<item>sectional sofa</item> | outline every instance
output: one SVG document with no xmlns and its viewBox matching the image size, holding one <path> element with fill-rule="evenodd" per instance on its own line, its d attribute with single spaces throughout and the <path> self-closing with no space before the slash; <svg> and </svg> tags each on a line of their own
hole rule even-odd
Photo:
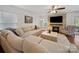
<svg viewBox="0 0 79 59">
<path fill-rule="evenodd" d="M 2 30 L 0 35 L 1 45 L 4 51 L 6 52 L 13 53 L 11 52 L 16 53 L 65 53 L 74 52 L 78 52 L 78 50 L 75 45 L 69 43 L 67 39 L 65 39 L 65 42 L 64 42 L 64 38 L 61 38 L 60 35 L 58 39 L 60 40 L 58 42 L 50 41 L 40 37 L 40 36 L 42 32 L 43 31 L 47 29 L 39 29 L 41 28 L 37 29 L 39 28 L 35 29 L 34 25 L 27 25 L 29 26 L 25 25 L 21 27 L 20 27 L 15 30 L 15 32 L 12 30 Z M 66 43 L 69 45 L 67 47 L 66 44 L 63 44 Z"/>
</svg>

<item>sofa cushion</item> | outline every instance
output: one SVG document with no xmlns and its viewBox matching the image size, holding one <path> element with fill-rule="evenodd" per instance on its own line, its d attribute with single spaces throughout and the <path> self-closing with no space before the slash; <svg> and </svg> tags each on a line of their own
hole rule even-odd
<svg viewBox="0 0 79 59">
<path fill-rule="evenodd" d="M 33 31 L 32 30 L 34 29 L 30 27 L 22 27 L 23 32 Z"/>
<path fill-rule="evenodd" d="M 40 44 L 42 45 L 50 51 L 50 53 L 67 53 L 69 50 L 63 45 L 52 41 L 46 40 L 44 39 Z"/>
<path fill-rule="evenodd" d="M 27 36 L 36 34 L 37 31 L 35 30 L 31 31 L 29 31 L 22 34 L 21 37 L 26 38 Z"/>
<path fill-rule="evenodd" d="M 11 33 L 11 31 L 7 30 L 3 30 L 2 29 L 1 34 L 6 40 L 7 38 L 8 33 Z"/>
<path fill-rule="evenodd" d="M 17 52 L 17 50 L 12 48 L 12 47 L 8 42 L 4 40 L 5 38 L 2 38 L 1 43 L 1 45 L 5 53 L 22 53 L 18 50 Z M 6 40 L 7 40 L 8 39 L 6 39 Z"/>
<path fill-rule="evenodd" d="M 35 26 L 32 24 L 25 24 L 25 25 L 21 27 L 24 32 L 26 32 L 34 30 Z"/>
<path fill-rule="evenodd" d="M 15 50 L 22 51 L 22 44 L 23 38 L 19 37 L 12 33 L 8 33 L 7 37 L 7 41 L 11 46 L 11 47 L 15 49 Z"/>
<path fill-rule="evenodd" d="M 35 30 L 33 34 L 33 35 L 37 36 L 40 36 L 43 30 L 41 29 L 37 29 L 39 30 Z"/>
<path fill-rule="evenodd" d="M 31 41 L 25 40 L 23 42 L 23 52 L 28 53 L 47 53 L 48 51 L 46 48 L 41 45 L 35 43 Z"/>
<path fill-rule="evenodd" d="M 38 44 L 44 39 L 36 36 L 31 35 L 29 36 L 25 38 L 23 38 L 34 43 L 38 43 Z"/>
<path fill-rule="evenodd" d="M 21 37 L 25 38 L 26 37 L 30 35 L 39 36 L 40 36 L 40 35 L 42 31 L 43 30 L 39 29 L 37 30 L 29 31 L 22 34 Z"/>
</svg>

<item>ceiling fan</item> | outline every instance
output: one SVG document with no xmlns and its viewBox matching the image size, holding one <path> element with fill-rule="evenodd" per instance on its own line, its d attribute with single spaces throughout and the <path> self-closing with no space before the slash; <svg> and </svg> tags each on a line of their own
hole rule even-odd
<svg viewBox="0 0 79 59">
<path fill-rule="evenodd" d="M 60 10 L 64 10 L 65 8 L 65 7 L 58 5 L 57 5 L 50 6 L 50 9 L 48 9 L 48 13 L 57 13 L 59 9 Z"/>
</svg>

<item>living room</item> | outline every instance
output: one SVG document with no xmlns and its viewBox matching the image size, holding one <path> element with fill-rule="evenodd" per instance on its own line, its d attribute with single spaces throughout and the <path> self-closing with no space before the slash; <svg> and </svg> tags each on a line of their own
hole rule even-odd
<svg viewBox="0 0 79 59">
<path fill-rule="evenodd" d="M 0 33 L 1 31 L 0 36 L 0 41 L 1 49 L 2 51 L 0 52 L 17 53 L 19 52 L 20 53 L 78 53 L 79 51 L 79 40 L 78 42 L 79 35 L 78 37 L 79 33 L 78 34 L 79 30 L 79 6 L 77 5 L 0 5 Z"/>
</svg>

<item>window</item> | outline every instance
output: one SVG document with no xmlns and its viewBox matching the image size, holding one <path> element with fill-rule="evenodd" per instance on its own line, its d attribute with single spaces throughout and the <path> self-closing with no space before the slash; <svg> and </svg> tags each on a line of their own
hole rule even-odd
<svg viewBox="0 0 79 59">
<path fill-rule="evenodd" d="M 48 19 L 40 19 L 40 23 L 41 27 L 47 27 L 48 25 Z"/>
<path fill-rule="evenodd" d="M 9 27 L 12 28 L 16 28 L 17 24 L 17 16 L 13 14 L 5 12 L 0 12 L 0 29 L 4 29 Z"/>
<path fill-rule="evenodd" d="M 79 26 L 79 17 L 76 17 L 74 20 L 74 22 L 75 26 Z"/>
</svg>

